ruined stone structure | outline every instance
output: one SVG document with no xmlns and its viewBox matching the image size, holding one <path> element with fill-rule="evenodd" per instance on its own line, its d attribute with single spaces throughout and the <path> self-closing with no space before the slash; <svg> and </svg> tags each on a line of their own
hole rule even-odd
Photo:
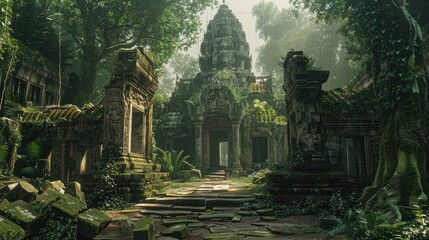
<svg viewBox="0 0 429 240">
<path fill-rule="evenodd" d="M 30 61 L 21 61 L 13 67 L 13 71 L 8 80 L 6 92 L 6 103 L 7 107 L 12 107 L 17 104 L 24 106 L 30 105 L 31 106 L 41 106 L 58 104 L 58 100 L 59 94 L 63 95 L 68 80 L 64 73 L 62 77 L 61 89 L 58 75 L 53 70 L 45 67 L 36 66 Z"/>
<path fill-rule="evenodd" d="M 284 89 L 286 93 L 286 110 L 288 121 L 287 129 L 290 149 L 300 150 L 304 160 L 297 168 L 298 175 L 291 175 L 286 178 L 272 178 L 271 185 L 279 191 L 327 191 L 337 188 L 344 188 L 363 187 L 370 183 L 374 176 L 378 160 L 378 130 L 379 126 L 375 116 L 374 102 L 375 98 L 372 94 L 371 89 L 366 88 L 352 89 L 336 89 L 328 91 L 321 91 L 322 84 L 327 81 L 330 72 L 318 70 L 313 70 L 303 52 L 299 51 L 291 51 L 287 55 L 284 63 L 285 75 Z"/>
<path fill-rule="evenodd" d="M 192 79 L 181 79 L 177 84 L 164 116 L 156 121 L 156 131 L 157 145 L 168 150 L 185 151 L 185 154 L 190 154 L 194 164 L 207 175 L 220 169 L 236 175 L 246 169 L 257 168 L 270 165 L 285 157 L 285 121 L 278 114 L 279 102 L 272 90 L 272 80 L 270 76 L 255 77 L 251 70 L 251 58 L 249 54 L 249 47 L 241 24 L 228 7 L 224 3 L 208 26 L 201 47 L 200 66 L 201 72 Z M 259 104 L 265 106 L 261 108 L 254 107 Z"/>
<path fill-rule="evenodd" d="M 147 196 L 152 187 L 152 183 L 168 176 L 168 174 L 160 172 L 160 165 L 152 163 L 152 106 L 151 101 L 158 86 L 158 81 L 151 60 L 142 48 L 122 49 L 119 54 L 119 61 L 114 78 L 106 88 L 106 94 L 103 102 L 95 106 L 87 105 L 81 110 L 72 105 L 59 106 L 51 106 L 40 112 L 23 112 L 21 122 L 35 122 L 45 119 L 56 122 L 55 140 L 49 153 L 48 160 L 49 171 L 52 178 L 64 181 L 80 180 L 84 190 L 92 188 L 96 182 L 95 174 L 96 166 L 104 163 L 107 158 L 119 167 L 121 173 L 116 179 L 120 192 L 124 194 L 130 199 Z M 113 156 L 102 149 L 112 145 L 119 147 L 120 151 Z"/>
</svg>

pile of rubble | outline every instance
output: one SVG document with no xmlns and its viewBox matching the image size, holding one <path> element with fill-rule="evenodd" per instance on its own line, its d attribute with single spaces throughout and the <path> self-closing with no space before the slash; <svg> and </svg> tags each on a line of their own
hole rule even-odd
<svg viewBox="0 0 429 240">
<path fill-rule="evenodd" d="M 24 181 L 20 181 L 15 183 L 0 183 L 0 239 L 22 239 L 31 237 L 37 235 L 38 231 L 53 214 L 74 219 L 77 221 L 77 235 L 79 238 L 92 239 L 103 229 L 110 223 L 111 219 L 102 212 L 95 209 L 88 209 L 83 192 L 81 191 L 79 182 L 70 182 L 65 185 L 60 181 L 51 182 L 47 181 L 43 182 L 39 190 L 29 183 Z"/>
</svg>

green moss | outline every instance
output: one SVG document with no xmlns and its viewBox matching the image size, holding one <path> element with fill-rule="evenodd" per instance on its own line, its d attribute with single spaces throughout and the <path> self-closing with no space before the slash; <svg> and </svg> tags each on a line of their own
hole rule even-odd
<svg viewBox="0 0 429 240">
<path fill-rule="evenodd" d="M 20 239 L 24 239 L 25 235 L 25 231 L 21 227 L 16 224 L 5 218 L 0 216 L 0 239 L 14 239 L 18 240 Z"/>
<path fill-rule="evenodd" d="M 53 207 L 64 214 L 68 216 L 76 217 L 74 216 L 76 216 L 87 208 L 86 204 L 68 194 L 64 194 L 58 201 L 52 204 Z"/>
<path fill-rule="evenodd" d="M 19 200 L 14 202 L 7 205 L 1 207 L 0 210 L 0 214 L 6 217 L 25 229 L 29 229 L 30 228 L 34 225 L 40 220 L 41 216 L 34 207 L 30 204 L 21 200 Z"/>
<path fill-rule="evenodd" d="M 153 219 L 149 217 L 142 217 L 137 223 L 135 228 L 133 232 L 133 239 L 136 240 L 144 240 L 153 239 L 154 237 L 154 226 Z"/>
<path fill-rule="evenodd" d="M 93 238 L 103 229 L 108 225 L 111 220 L 107 215 L 102 212 L 95 209 L 90 209 L 78 215 L 77 219 L 78 221 L 77 229 L 79 235 L 84 237 L 88 239 L 92 239 Z"/>
</svg>

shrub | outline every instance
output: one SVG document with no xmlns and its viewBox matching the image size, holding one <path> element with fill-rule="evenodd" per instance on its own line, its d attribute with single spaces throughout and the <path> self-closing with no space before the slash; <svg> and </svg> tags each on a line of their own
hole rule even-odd
<svg viewBox="0 0 429 240">
<path fill-rule="evenodd" d="M 175 150 L 171 151 L 165 151 L 159 148 L 155 149 L 160 152 L 162 156 L 158 156 L 157 161 L 161 164 L 163 171 L 169 172 L 172 179 L 176 179 L 178 176 L 179 172 L 183 167 L 184 166 L 190 167 L 192 169 L 196 168 L 188 162 L 186 161 L 188 160 L 190 156 L 189 155 L 183 156 L 182 156 L 184 152 L 183 150 L 178 153 Z"/>
</svg>

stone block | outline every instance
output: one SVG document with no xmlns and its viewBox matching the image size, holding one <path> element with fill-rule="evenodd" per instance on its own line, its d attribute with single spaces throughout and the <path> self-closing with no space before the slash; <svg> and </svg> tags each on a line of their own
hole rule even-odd
<svg viewBox="0 0 429 240">
<path fill-rule="evenodd" d="M 28 202 L 35 200 L 38 194 L 38 190 L 32 185 L 27 182 L 23 181 L 20 181 L 16 186 L 11 189 L 4 197 L 4 199 L 6 199 L 11 202 L 17 201 L 18 200 L 22 200 Z"/>
<path fill-rule="evenodd" d="M 65 193 L 69 194 L 74 197 L 78 199 L 84 203 L 86 203 L 85 198 L 85 196 L 81 189 L 81 186 L 79 182 L 73 181 L 75 182 L 70 182 L 66 183 Z"/>
<path fill-rule="evenodd" d="M 201 171 L 197 169 L 192 169 L 190 170 L 180 170 L 178 174 L 178 178 L 201 178 L 202 174 L 201 176 Z"/>
<path fill-rule="evenodd" d="M 53 189 L 50 188 L 36 198 L 37 205 L 47 205 L 52 203 L 56 201 L 61 197 L 63 196 L 63 194 Z"/>
<path fill-rule="evenodd" d="M 78 235 L 86 238 L 87 239 L 92 239 L 97 236 L 97 234 L 109 224 L 111 220 L 107 215 L 100 211 L 95 209 L 90 209 L 78 215 L 77 219 L 78 221 L 77 227 Z"/>
<path fill-rule="evenodd" d="M 5 217 L 17 224 L 21 227 L 28 232 L 31 232 L 31 230 L 37 228 L 41 222 L 42 216 L 32 205 L 28 203 L 21 200 L 19 200 L 0 207 L 0 214 Z"/>
<path fill-rule="evenodd" d="M 46 191 L 48 189 L 53 189 L 59 192 L 64 193 L 65 186 L 63 182 L 59 180 L 57 181 L 51 181 L 45 180 L 40 188 L 42 191 Z"/>
<path fill-rule="evenodd" d="M 0 216 L 0 239 L 10 239 L 19 240 L 24 239 L 25 235 L 25 231 L 21 227 L 9 220 L 4 217 Z"/>
<path fill-rule="evenodd" d="M 68 194 L 64 194 L 60 199 L 52 204 L 53 207 L 60 212 L 68 216 L 74 217 L 78 215 L 82 212 L 87 209 L 87 208 L 86 204 Z"/>
<path fill-rule="evenodd" d="M 181 239 L 185 238 L 189 233 L 189 228 L 184 224 L 180 224 L 169 227 L 167 230 L 166 230 L 162 232 L 162 235 L 167 236 L 171 236 L 176 238 Z"/>
<path fill-rule="evenodd" d="M 154 226 L 153 219 L 149 217 L 142 217 L 137 223 L 135 228 L 133 232 L 133 240 L 153 240 L 154 238 Z"/>
</svg>

